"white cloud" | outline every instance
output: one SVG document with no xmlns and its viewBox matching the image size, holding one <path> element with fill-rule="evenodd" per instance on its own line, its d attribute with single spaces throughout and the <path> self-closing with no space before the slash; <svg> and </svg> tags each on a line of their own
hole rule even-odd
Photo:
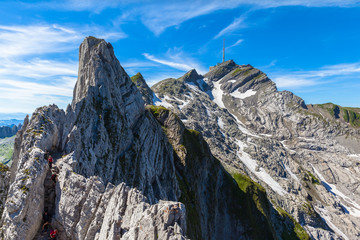
<svg viewBox="0 0 360 240">
<path fill-rule="evenodd" d="M 213 13 L 217 11 L 229 9 L 235 9 L 241 6 L 246 6 L 254 10 L 258 9 L 279 7 L 286 6 L 324 7 L 349 7 L 360 6 L 359 0 L 326 0 L 276 0 L 229 0 L 225 2 L 221 0 L 195 0 L 187 1 L 145 1 L 132 7 L 131 10 L 123 9 L 123 19 L 136 16 L 140 17 L 144 25 L 157 36 L 158 36 L 169 27 L 177 26 L 186 21 L 201 16 Z M 227 27 L 222 30 L 215 38 L 217 38 L 232 31 L 242 26 L 244 19 L 240 17 Z"/>
<path fill-rule="evenodd" d="M 164 2 L 152 4 L 143 7 L 141 11 L 141 18 L 144 25 L 148 27 L 155 35 L 159 35 L 167 28 L 173 26 L 177 26 L 186 21 L 190 19 L 194 18 L 224 9 L 231 9 L 237 7 L 241 2 L 232 0 L 226 2 L 226 4 L 222 1 L 199 1 L 171 2 L 171 1 L 164 3 Z"/>
<path fill-rule="evenodd" d="M 0 112 L 30 112 L 37 107 L 46 104 L 55 103 L 63 107 L 71 100 L 73 88 L 76 80 L 78 67 L 77 56 L 75 60 L 70 56 L 55 59 L 50 54 L 69 53 L 75 52 L 85 36 L 92 35 L 109 40 L 116 40 L 127 36 L 120 31 L 114 31 L 96 26 L 84 26 L 80 28 L 73 28 L 56 25 L 42 24 L 44 25 L 20 25 L 8 26 L 0 25 L 0 69 Z"/>
<path fill-rule="evenodd" d="M 215 39 L 216 39 L 224 35 L 231 33 L 236 30 L 240 28 L 243 28 L 247 26 L 244 23 L 245 17 L 243 16 L 239 16 L 241 17 L 236 18 L 232 23 L 220 31 L 214 38 Z"/>
<path fill-rule="evenodd" d="M 228 49 L 229 49 L 236 46 L 240 45 L 244 40 L 242 39 L 237 40 L 234 44 L 233 44 L 225 48 Z"/>
<path fill-rule="evenodd" d="M 0 96 L 0 102 L 6 102 L 6 104 L 0 104 L 0 112 L 4 113 L 19 112 L 23 112 L 30 113 L 37 107 L 49 104 L 56 103 L 60 107 L 65 108 L 70 101 L 72 96 L 72 90 L 74 86 L 76 81 L 76 77 L 62 77 L 52 84 L 37 83 L 26 81 L 6 79 L 7 80 L 2 79 L 0 83 L 1 83 L 0 92 L 2 93 Z"/>
<path fill-rule="evenodd" d="M 144 57 L 151 61 L 165 65 L 173 68 L 176 69 L 184 71 L 188 71 L 192 69 L 196 69 L 199 73 L 205 73 L 207 72 L 206 68 L 202 66 L 202 65 L 192 58 L 188 56 L 182 51 L 176 48 L 174 49 L 169 49 L 167 53 L 166 54 L 165 58 L 158 58 L 150 54 L 146 53 L 143 54 Z"/>
<path fill-rule="evenodd" d="M 0 47 L 0 58 L 10 58 L 22 56 L 65 52 L 76 49 L 86 35 L 94 35 L 100 37 L 105 37 L 111 40 L 115 40 L 126 37 L 126 34 L 116 31 L 106 31 L 98 27 L 85 27 L 82 29 L 71 28 L 55 25 L 26 25 L 8 26 L 0 25 L 0 45 L 5 47 Z"/>
<path fill-rule="evenodd" d="M 300 87 L 311 86 L 315 85 L 320 84 L 320 83 L 314 80 L 304 79 L 300 76 L 294 76 L 289 75 L 285 76 L 275 77 L 274 80 L 277 86 L 277 87 L 284 88 L 296 88 Z"/>
<path fill-rule="evenodd" d="M 148 59 L 155 62 L 172 67 L 173 68 L 186 71 L 189 70 L 193 69 L 193 67 L 185 63 L 172 62 L 172 61 L 161 59 L 154 57 L 154 56 L 147 53 L 142 54 Z"/>
<path fill-rule="evenodd" d="M 360 6 L 359 0 L 269 0 L 228 0 L 225 2 L 221 0 L 195 0 L 173 1 L 166 1 L 160 0 L 156 1 L 150 0 L 104 0 L 100 1 L 96 0 L 66 0 L 62 1 L 44 1 L 36 4 L 32 3 L 31 4 L 25 3 L 28 7 L 39 8 L 46 8 L 69 11 L 90 11 L 97 14 L 108 8 L 114 8 L 118 9 L 121 20 L 127 20 L 130 18 L 140 18 L 145 26 L 158 36 L 168 28 L 174 26 L 178 26 L 182 23 L 193 18 L 212 13 L 216 11 L 228 9 L 235 9 L 241 6 L 245 6 L 255 9 L 271 8 L 285 6 L 325 7 L 355 7 Z"/>
<path fill-rule="evenodd" d="M 74 61 L 62 62 L 51 60 L 46 60 L 35 58 L 28 61 L 14 60 L 4 59 L 0 64 L 0 84 L 3 78 L 7 77 L 38 78 L 45 78 L 64 75 L 76 76 L 77 74 L 78 63 Z"/>
<path fill-rule="evenodd" d="M 326 66 L 316 70 L 304 71 L 299 71 L 283 73 L 278 73 L 270 74 L 274 76 L 273 79 L 279 88 L 297 88 L 324 84 L 329 82 L 329 76 L 333 79 L 340 76 L 351 77 L 353 75 L 358 78 L 360 71 L 360 62 L 356 63 L 349 63 Z"/>
</svg>

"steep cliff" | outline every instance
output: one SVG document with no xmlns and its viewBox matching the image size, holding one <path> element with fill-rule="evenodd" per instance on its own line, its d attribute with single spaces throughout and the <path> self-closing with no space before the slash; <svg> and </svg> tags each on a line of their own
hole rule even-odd
<svg viewBox="0 0 360 240">
<path fill-rule="evenodd" d="M 149 237 L 155 239 L 182 239 L 186 232 L 185 206 L 177 201 L 180 192 L 175 175 L 175 169 L 171 145 L 157 122 L 149 112 L 145 111 L 144 104 L 140 94 L 115 57 L 111 45 L 103 40 L 90 37 L 85 39 L 80 48 L 78 80 L 75 87 L 73 100 L 65 112 L 54 105 L 37 109 L 30 120 L 25 118 L 23 127 L 18 133 L 15 141 L 14 158 L 11 170 L 10 186 L 2 217 L 2 238 L 7 239 L 31 239 L 40 237 L 42 214 L 46 210 L 50 213 L 52 227 L 59 229 L 60 239 L 135 239 L 145 239 Z M 54 158 L 56 167 L 59 171 L 55 189 L 46 181 L 50 170 L 44 155 L 47 149 Z M 50 192 L 56 194 L 51 197 Z M 51 207 L 56 209 L 45 209 Z"/>
<path fill-rule="evenodd" d="M 314 239 L 328 239 L 332 238 L 355 239 L 359 237 L 360 223 L 359 219 L 360 207 L 359 203 L 360 195 L 357 187 L 360 183 L 358 161 L 359 163 L 360 133 L 357 125 L 358 117 L 355 109 L 337 107 L 333 104 L 317 105 L 306 105 L 302 99 L 287 91 L 278 91 L 275 84 L 263 72 L 248 65 L 238 65 L 231 60 L 214 67 L 203 77 L 192 70 L 179 79 L 165 79 L 151 87 L 155 94 L 154 103 L 168 108 L 175 112 L 188 128 L 201 132 L 208 143 L 212 152 L 229 172 L 246 174 L 265 188 L 269 199 L 277 206 L 282 208 L 301 224 Z"/>
<path fill-rule="evenodd" d="M 199 132 L 187 129 L 177 116 L 166 109 L 154 107 L 145 107 L 142 95 L 116 59 L 111 44 L 93 37 L 87 37 L 80 46 L 78 79 L 75 86 L 72 103 L 67 107 L 66 112 L 53 105 L 37 108 L 31 118 L 26 118 L 22 127 L 16 135 L 12 167 L 0 176 L 0 187 L 3 192 L 1 205 L 3 209 L 0 234 L 3 239 L 45 239 L 47 234 L 41 231 L 43 213 L 48 212 L 51 227 L 59 230 L 59 239 L 245 239 L 307 239 L 308 235 L 296 221 L 284 211 L 269 201 L 263 188 L 245 176 L 237 173 L 232 177 L 212 154 L 207 144 Z M 180 81 L 195 81 L 198 76 L 196 72 L 191 72 Z M 52 168 L 47 162 L 47 151 L 53 157 L 54 161 Z M 57 176 L 55 184 L 51 178 L 55 172 Z M 143 80 L 138 86 L 146 84 Z"/>
</svg>

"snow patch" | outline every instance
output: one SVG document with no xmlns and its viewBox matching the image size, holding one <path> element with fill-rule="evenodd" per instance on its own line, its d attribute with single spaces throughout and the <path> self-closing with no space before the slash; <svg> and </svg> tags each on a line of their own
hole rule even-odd
<svg viewBox="0 0 360 240">
<path fill-rule="evenodd" d="M 269 138 L 273 136 L 270 134 L 259 134 L 259 135 L 267 137 L 269 137 Z"/>
<path fill-rule="evenodd" d="M 202 79 L 198 79 L 196 82 L 198 83 L 199 87 L 203 92 L 206 85 L 207 87 L 207 83 Z"/>
<path fill-rule="evenodd" d="M 218 121 L 218 126 L 222 129 L 224 129 L 224 123 L 221 117 L 219 117 L 217 123 Z"/>
<path fill-rule="evenodd" d="M 232 96 L 236 98 L 243 99 L 244 99 L 251 96 L 255 95 L 257 92 L 251 89 L 248 90 L 244 93 L 238 92 L 240 91 L 235 91 L 229 94 Z"/>
<path fill-rule="evenodd" d="M 245 127 L 239 119 L 233 114 L 229 111 L 229 112 L 235 119 L 239 130 L 244 133 L 251 136 L 256 137 L 258 138 L 259 136 L 252 133 L 246 128 Z"/>
<path fill-rule="evenodd" d="M 213 90 L 211 92 L 214 99 L 212 100 L 221 108 L 225 108 L 225 106 L 222 100 L 223 92 L 220 87 L 221 87 L 220 83 L 221 79 L 216 82 L 213 82 L 214 86 Z"/>
<path fill-rule="evenodd" d="M 282 196 L 286 194 L 286 191 L 281 187 L 279 183 L 274 180 L 265 170 L 264 168 L 260 167 L 258 172 L 257 170 L 256 172 L 257 165 L 256 161 L 251 158 L 250 155 L 242 150 L 247 145 L 239 140 L 237 140 L 236 143 L 239 147 L 237 154 L 240 159 L 252 173 L 254 173 L 257 177 L 263 181 L 268 185 L 276 192 L 280 195 Z"/>
<path fill-rule="evenodd" d="M 321 181 L 323 185 L 327 190 L 338 198 L 342 203 L 343 207 L 347 210 L 348 214 L 349 214 L 356 217 L 360 217 L 360 205 L 348 197 L 340 191 L 339 191 L 335 185 L 331 184 L 326 182 L 325 179 L 321 173 L 311 164 L 310 164 L 317 175 Z M 340 200 L 342 199 L 343 201 Z"/>
<path fill-rule="evenodd" d="M 295 179 L 299 184 L 300 182 L 297 176 L 291 171 L 290 167 L 285 164 L 284 165 L 284 166 L 286 170 L 290 175 L 293 179 Z"/>
<path fill-rule="evenodd" d="M 314 207 L 320 215 L 325 221 L 332 230 L 344 238 L 344 240 L 349 240 L 349 238 L 338 228 L 332 223 L 329 215 L 327 210 L 326 209 L 322 209 L 318 207 Z"/>
<path fill-rule="evenodd" d="M 187 100 L 182 100 L 175 97 L 173 98 L 177 101 L 182 103 L 178 105 L 178 106 L 180 110 L 188 104 L 190 103 L 190 100 L 185 101 Z"/>
<path fill-rule="evenodd" d="M 173 107 L 172 104 L 169 103 L 165 100 L 171 100 L 166 94 L 163 99 L 163 100 L 157 97 L 155 93 L 153 93 L 153 101 L 154 105 L 158 106 L 162 106 L 167 108 L 171 108 Z"/>
<path fill-rule="evenodd" d="M 296 153 L 296 151 L 289 148 L 285 143 L 286 140 L 282 140 L 284 141 L 280 141 L 280 142 L 286 150 L 287 150 L 291 153 Z"/>
<path fill-rule="evenodd" d="M 212 117 L 212 113 L 211 109 L 209 109 L 205 104 L 204 106 L 206 110 L 207 116 Z"/>
<path fill-rule="evenodd" d="M 192 90 L 198 93 L 202 93 L 202 92 L 196 84 L 192 82 L 188 82 L 184 84 L 186 85 L 186 86 Z"/>
<path fill-rule="evenodd" d="M 227 80 L 229 81 L 227 82 L 234 83 L 238 80 L 233 79 L 231 80 Z"/>
</svg>

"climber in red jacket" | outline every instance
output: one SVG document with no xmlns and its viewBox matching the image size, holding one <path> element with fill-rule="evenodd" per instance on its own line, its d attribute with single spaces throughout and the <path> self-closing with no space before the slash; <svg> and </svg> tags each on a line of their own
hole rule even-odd
<svg viewBox="0 0 360 240">
<path fill-rule="evenodd" d="M 50 155 L 48 159 L 48 163 L 51 170 L 52 167 L 53 159 L 51 155 Z"/>
<path fill-rule="evenodd" d="M 55 229 L 50 232 L 50 237 L 51 239 L 55 239 L 56 240 L 58 231 L 59 230 Z"/>
</svg>

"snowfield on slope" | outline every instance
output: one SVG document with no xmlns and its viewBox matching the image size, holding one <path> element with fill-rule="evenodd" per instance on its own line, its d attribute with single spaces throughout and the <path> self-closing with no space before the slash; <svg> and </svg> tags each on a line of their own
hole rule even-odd
<svg viewBox="0 0 360 240">
<path fill-rule="evenodd" d="M 282 188 L 280 184 L 273 179 L 265 170 L 265 169 L 261 167 L 260 167 L 257 172 L 257 165 L 256 160 L 252 159 L 249 154 L 243 151 L 244 147 L 247 146 L 247 145 L 239 140 L 237 140 L 236 143 L 239 147 L 237 154 L 239 158 L 246 166 L 249 170 L 268 185 L 277 193 L 282 196 L 286 194 L 287 192 Z"/>
<path fill-rule="evenodd" d="M 233 91 L 235 92 L 230 93 L 230 95 L 236 98 L 240 99 L 244 99 L 251 96 L 255 95 L 257 92 L 252 89 L 247 90 L 245 93 L 242 93 L 237 90 Z"/>
<path fill-rule="evenodd" d="M 336 186 L 327 182 L 326 181 L 322 174 L 311 164 L 310 164 L 317 175 L 321 181 L 323 185 L 327 190 L 338 198 L 342 203 L 343 207 L 347 210 L 349 214 L 356 217 L 360 217 L 360 205 L 358 204 L 354 201 L 338 190 Z M 340 200 L 342 199 L 343 201 Z"/>
</svg>

